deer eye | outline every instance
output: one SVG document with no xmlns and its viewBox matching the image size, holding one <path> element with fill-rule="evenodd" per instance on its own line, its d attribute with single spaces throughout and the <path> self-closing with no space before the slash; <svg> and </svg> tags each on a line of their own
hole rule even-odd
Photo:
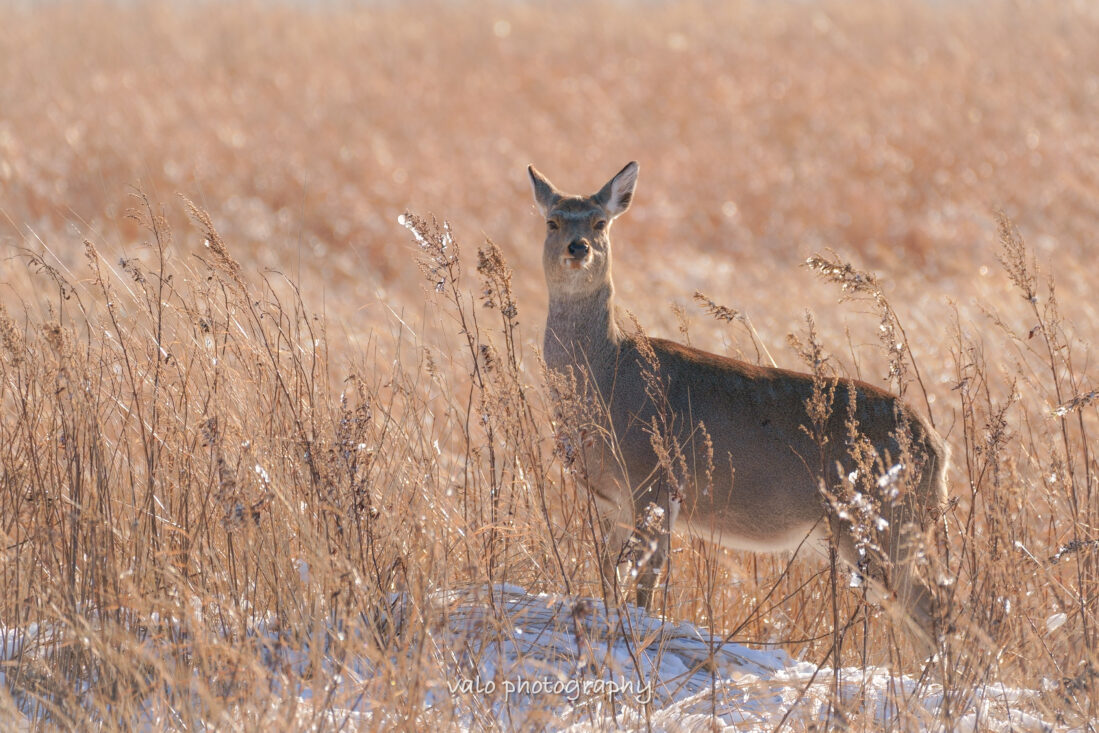
<svg viewBox="0 0 1099 733">
<path fill-rule="evenodd" d="M 593 227 L 595 231 L 601 231 L 605 229 L 607 221 L 603 220 L 599 220 L 595 222 Z"/>
<path fill-rule="evenodd" d="M 556 221 L 552 220 L 547 220 L 547 226 L 548 230 L 552 231 L 556 231 L 559 227 Z"/>
</svg>

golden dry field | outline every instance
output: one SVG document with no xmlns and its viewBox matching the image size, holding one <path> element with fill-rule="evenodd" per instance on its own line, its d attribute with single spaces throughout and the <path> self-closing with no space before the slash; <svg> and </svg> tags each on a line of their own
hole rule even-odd
<svg viewBox="0 0 1099 733">
<path fill-rule="evenodd" d="M 744 360 L 801 369 L 810 313 L 828 371 L 898 390 L 931 418 L 952 447 L 951 505 L 924 568 L 939 593 L 944 633 L 936 660 L 922 665 L 884 614 L 817 561 L 726 552 L 679 535 L 660 612 L 733 642 L 779 649 L 821 668 L 890 668 L 911 678 L 875 713 L 856 692 L 823 700 L 823 727 L 953 730 L 995 683 L 1027 691 L 1016 728 L 1093 730 L 1099 711 L 1099 274 L 1099 4 L 1087 1 L 711 2 L 67 2 L 0 4 L 0 626 L 4 632 L 0 726 L 17 729 L 176 730 L 511 729 L 507 711 L 470 693 L 429 705 L 463 661 L 440 654 L 432 639 L 448 622 L 448 597 L 505 584 L 572 597 L 600 596 L 586 491 L 566 469 L 539 358 L 547 298 L 540 263 L 544 225 L 533 204 L 525 167 L 532 162 L 567 192 L 592 193 L 630 159 L 642 165 L 635 201 L 614 229 L 617 294 L 648 332 Z M 614 700 L 564 721 L 526 709 L 523 727 L 613 728 Z M 451 236 L 429 226 L 423 247 L 397 219 L 405 212 L 449 222 Z M 499 612 L 466 640 L 469 653 L 505 633 Z M 813 718 L 791 713 L 763 728 L 812 729 Z M 716 319 L 694 299 L 697 291 L 738 314 Z"/>
</svg>

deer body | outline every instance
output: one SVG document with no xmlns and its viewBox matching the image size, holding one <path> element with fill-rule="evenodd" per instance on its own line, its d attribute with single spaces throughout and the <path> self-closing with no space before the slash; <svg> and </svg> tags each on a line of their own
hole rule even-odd
<svg viewBox="0 0 1099 733">
<path fill-rule="evenodd" d="M 548 221 L 543 261 L 550 295 L 543 354 L 551 372 L 572 372 L 582 385 L 583 397 L 600 407 L 599 437 L 583 447 L 584 475 L 597 502 L 608 541 L 603 563 L 604 582 L 613 582 L 620 549 L 635 530 L 640 514 L 652 503 L 665 510 L 651 558 L 639 574 L 638 601 L 649 606 L 668 551 L 670 532 L 679 514 L 695 536 L 734 549 L 774 552 L 804 547 L 826 553 L 828 531 L 835 532 L 840 555 L 853 565 L 859 562 L 851 530 L 830 517 L 821 486 L 836 486 L 855 466 L 848 447 L 851 395 L 860 432 L 882 456 L 896 461 L 905 449 L 897 440 L 898 431 L 908 435 L 907 449 L 918 465 L 909 495 L 896 502 L 883 502 L 882 516 L 889 524 L 885 549 L 894 570 L 877 572 L 872 579 L 882 600 L 894 596 L 914 637 L 927 652 L 933 623 L 930 592 L 910 567 L 930 511 L 945 503 L 946 445 L 929 424 L 894 395 L 856 379 L 831 382 L 834 407 L 814 439 L 807 404 L 815 390 L 812 375 L 753 365 L 668 341 L 626 333 L 616 316 L 609 233 L 611 221 L 628 208 L 636 181 L 637 165 L 631 162 L 595 196 L 564 196 L 532 167 L 529 171 L 537 204 Z M 677 457 L 660 456 L 659 445 L 677 445 Z"/>
</svg>

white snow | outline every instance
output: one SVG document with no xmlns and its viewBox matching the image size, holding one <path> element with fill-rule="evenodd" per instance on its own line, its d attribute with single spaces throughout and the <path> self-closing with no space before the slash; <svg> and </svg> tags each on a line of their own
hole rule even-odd
<svg viewBox="0 0 1099 733">
<path fill-rule="evenodd" d="M 609 730 L 700 731 L 773 731 L 785 721 L 792 731 L 825 724 L 836 684 L 854 719 L 852 729 L 1043 731 L 1054 728 L 1034 714 L 1038 692 L 993 684 L 975 691 L 948 723 L 943 720 L 941 686 L 877 668 L 833 670 L 793 659 L 780 648 L 759 649 L 725 641 L 692 624 L 666 621 L 631 606 L 608 613 L 601 600 L 529 593 L 515 585 L 496 585 L 439 593 L 429 599 L 431 618 L 439 618 L 428 636 L 427 677 L 421 708 L 468 730 L 479 730 L 490 724 L 509 730 L 535 728 L 580 732 Z M 318 700 L 340 700 L 323 713 L 333 724 L 385 725 L 388 710 L 371 708 L 370 694 L 363 694 L 375 673 L 368 658 L 335 660 L 325 651 L 325 662 L 332 670 L 324 690 L 287 688 L 275 691 L 308 707 Z M 260 624 L 254 638 L 271 670 L 308 665 L 316 660 L 316 652 L 284 645 L 287 629 L 278 634 Z M 0 628 L 0 669 L 42 631 L 37 626 L 16 630 Z M 408 599 L 396 595 L 390 599 L 393 628 L 403 628 L 416 609 Z M 331 627 L 327 638 L 342 637 L 344 630 Z"/>
<path fill-rule="evenodd" d="M 556 729 L 574 731 L 647 729 L 672 731 L 724 729 L 738 731 L 772 731 L 785 719 L 797 730 L 826 718 L 835 680 L 831 669 L 796 661 L 780 649 L 758 649 L 727 642 L 691 624 L 663 621 L 632 606 L 606 614 L 601 601 L 532 594 L 511 585 L 471 591 L 451 611 L 448 634 L 435 642 L 456 660 L 454 681 L 429 696 L 428 706 L 474 697 L 507 727 L 522 729 L 527 718 L 544 726 L 549 711 Z M 946 727 L 940 717 L 942 687 L 878 669 L 841 668 L 838 683 L 844 700 L 861 703 L 863 712 L 874 717 L 870 729 L 878 725 L 911 730 L 938 730 Z M 1014 708 L 1036 698 L 1035 692 L 994 685 L 977 692 L 968 709 L 949 723 L 954 730 L 1053 730 L 1044 721 Z M 924 715 L 897 720 L 897 701 L 916 695 L 919 704 L 904 706 L 909 717 L 913 708 Z M 468 653 L 467 639 L 492 639 Z M 496 614 L 507 620 L 502 626 Z"/>
</svg>

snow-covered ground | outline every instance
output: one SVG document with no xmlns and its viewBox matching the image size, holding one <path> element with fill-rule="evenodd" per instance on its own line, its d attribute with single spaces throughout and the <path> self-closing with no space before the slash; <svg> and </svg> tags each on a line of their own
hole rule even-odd
<svg viewBox="0 0 1099 733">
<path fill-rule="evenodd" d="M 695 625 L 663 621 L 634 607 L 607 614 L 600 600 L 531 594 L 515 585 L 456 590 L 434 598 L 430 616 L 441 620 L 429 632 L 426 654 L 439 674 L 422 686 L 424 713 L 472 731 L 497 726 L 507 729 L 705 731 L 773 731 L 784 723 L 793 731 L 827 723 L 835 679 L 832 670 L 796 660 L 778 648 L 759 650 L 714 638 Z M 1054 730 L 1033 713 L 1038 693 L 995 685 L 980 688 L 948 724 L 942 719 L 942 690 L 936 683 L 891 675 L 884 669 L 844 668 L 837 677 L 853 729 L 1021 731 Z M 342 658 L 330 689 L 322 696 L 309 689 L 283 690 L 309 709 L 319 697 L 336 701 L 323 712 L 328 721 L 350 727 L 383 725 L 388 711 L 371 709 L 370 694 L 356 694 L 356 687 L 365 688 L 371 676 L 371 663 Z M 265 651 L 272 669 L 306 663 L 303 650 L 279 642 L 278 636 L 258 627 L 255 640 Z M 1 629 L 3 660 L 9 660 L 41 630 L 30 628 L 19 631 Z M 402 626 L 402 616 L 414 611 L 394 598 L 391 622 Z M 154 720 L 141 727 L 157 727 Z"/>
<path fill-rule="evenodd" d="M 760 650 L 714 638 L 694 624 L 665 622 L 634 607 L 607 615 L 600 601 L 531 594 L 511 585 L 471 593 L 451 611 L 447 636 L 436 641 L 442 653 L 455 659 L 454 678 L 427 703 L 472 709 L 520 729 L 526 721 L 572 731 L 640 728 L 671 731 L 727 729 L 738 731 L 772 731 L 784 721 L 797 731 L 826 719 L 835 680 L 831 669 L 795 660 L 779 648 Z M 841 694 L 862 717 L 856 728 L 942 729 L 940 686 L 890 674 L 886 669 L 845 668 L 838 674 Z M 967 708 L 948 724 L 953 730 L 1052 730 L 1052 726 L 1024 711 L 1037 693 L 995 685 L 977 691 Z M 468 649 L 466 639 L 490 640 L 479 648 Z M 905 717 L 897 718 L 897 702 L 904 700 Z"/>
</svg>

